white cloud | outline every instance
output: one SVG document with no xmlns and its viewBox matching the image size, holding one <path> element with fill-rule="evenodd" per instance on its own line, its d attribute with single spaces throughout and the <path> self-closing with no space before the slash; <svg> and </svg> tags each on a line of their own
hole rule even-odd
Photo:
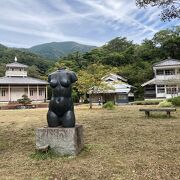
<svg viewBox="0 0 180 180">
<path fill-rule="evenodd" d="M 97 15 L 101 15 L 110 20 L 111 21 L 116 21 L 118 26 L 118 22 L 119 22 L 130 25 L 135 25 L 146 30 L 149 30 L 155 32 L 158 30 L 152 28 L 151 26 L 148 26 L 135 19 L 131 14 L 132 14 L 134 10 L 137 10 L 137 8 L 135 8 L 135 4 L 134 6 L 130 0 L 131 3 L 127 5 L 127 1 L 119 1 L 119 3 L 117 3 L 117 0 L 111 0 L 111 2 L 110 4 L 108 0 L 102 1 L 106 3 L 106 5 L 103 5 L 92 0 L 85 0 L 87 1 L 81 0 L 76 0 L 95 8 L 95 12 Z M 112 6 L 107 6 L 107 5 L 111 5 Z"/>
<path fill-rule="evenodd" d="M 42 42 L 47 41 L 70 41 L 68 40 L 76 41 L 87 44 L 101 45 L 115 36 L 126 36 L 130 39 L 139 42 L 146 37 L 152 37 L 152 35 L 163 27 L 167 27 L 168 22 L 165 26 L 158 18 L 159 10 L 156 8 L 149 8 L 145 10 L 139 10 L 135 5 L 134 0 L 74 0 L 70 1 L 64 0 L 44 0 L 46 1 L 38 0 L 1 0 L 0 13 L 0 30 L 6 31 L 6 38 L 8 33 L 18 33 L 18 39 L 14 38 L 15 43 L 24 44 L 26 40 L 23 35 L 31 36 L 32 38 L 32 42 L 26 42 L 33 45 L 33 39 L 38 37 Z M 19 39 L 21 33 L 23 34 L 22 39 Z M 13 44 L 11 39 L 9 39 L 10 44 Z M 7 38 L 5 42 L 9 42 Z M 0 37 L 0 43 L 1 41 L 1 35 Z"/>
</svg>

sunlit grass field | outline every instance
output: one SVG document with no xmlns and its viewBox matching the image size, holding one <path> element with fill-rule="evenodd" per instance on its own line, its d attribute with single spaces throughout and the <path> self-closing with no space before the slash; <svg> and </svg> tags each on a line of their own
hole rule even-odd
<svg viewBox="0 0 180 180">
<path fill-rule="evenodd" d="M 68 180 L 75 179 L 80 180 L 82 179 L 87 180 L 106 179 L 110 180 L 123 179 L 140 179 L 144 180 L 149 179 L 158 179 L 167 180 L 180 179 L 180 108 L 177 108 L 177 112 L 173 113 L 171 118 L 167 118 L 165 113 L 154 113 L 150 118 L 146 118 L 143 112 L 139 112 L 139 109 L 146 106 L 118 106 L 113 110 L 107 110 L 97 107 L 91 110 L 86 106 L 79 106 L 75 107 L 77 123 L 84 125 L 85 149 L 76 157 L 71 157 L 45 156 L 47 158 L 42 158 L 35 153 L 35 128 L 46 126 L 46 115 L 47 109 L 18 110 L 0 111 L 0 179 L 59 179 Z"/>
</svg>

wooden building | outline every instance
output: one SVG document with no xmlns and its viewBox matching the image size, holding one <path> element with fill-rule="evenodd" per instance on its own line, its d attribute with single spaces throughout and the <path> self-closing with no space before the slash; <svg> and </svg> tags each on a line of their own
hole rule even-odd
<svg viewBox="0 0 180 180">
<path fill-rule="evenodd" d="M 26 94 L 32 101 L 43 101 L 47 99 L 47 88 L 48 82 L 46 81 L 35 78 L 29 77 L 27 75 L 27 70 L 28 66 L 17 62 L 17 58 L 15 56 L 15 62 L 11 63 L 6 65 L 6 70 L 5 75 L 4 77 L 0 77 L 0 102 L 6 102 L 17 101 L 17 100 L 22 98 L 22 95 Z"/>
<path fill-rule="evenodd" d="M 118 104 L 127 103 L 134 100 L 133 86 L 132 86 L 128 84 L 126 79 L 118 75 L 114 74 L 110 74 L 108 75 L 103 77 L 102 80 L 103 83 L 106 83 L 108 88 L 105 88 L 104 90 L 97 88 L 95 89 L 93 93 L 92 92 L 89 92 L 89 94 L 92 98 L 92 102 L 95 103 L 105 103 L 109 101 L 111 101 L 115 103 L 113 104 Z"/>
<path fill-rule="evenodd" d="M 147 82 L 141 85 L 144 87 L 144 98 L 147 99 L 155 99 L 153 98 L 160 99 L 164 99 L 180 96 L 180 60 L 174 59 L 167 59 L 165 60 L 160 62 L 153 65 L 154 77 L 154 78 Z"/>
</svg>

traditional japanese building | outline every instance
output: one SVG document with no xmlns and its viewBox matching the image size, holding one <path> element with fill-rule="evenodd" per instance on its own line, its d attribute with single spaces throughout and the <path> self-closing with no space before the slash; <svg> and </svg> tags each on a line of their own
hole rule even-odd
<svg viewBox="0 0 180 180">
<path fill-rule="evenodd" d="M 17 101 L 17 100 L 22 98 L 22 95 L 26 94 L 32 101 L 43 101 L 47 99 L 47 88 L 48 82 L 46 81 L 35 78 L 29 77 L 27 75 L 27 70 L 28 66 L 17 62 L 17 58 L 15 56 L 15 60 L 13 63 L 7 64 L 6 65 L 6 70 L 5 75 L 4 77 L 0 77 L 0 102 L 6 102 Z"/>
<path fill-rule="evenodd" d="M 88 94 L 92 97 L 92 102 L 95 103 L 100 103 L 98 102 L 105 103 L 109 101 L 111 101 L 115 103 L 113 104 L 118 104 L 127 103 L 133 101 L 134 101 L 134 95 L 133 91 L 134 87 L 128 84 L 126 79 L 119 75 L 110 73 L 110 74 L 103 77 L 101 82 L 106 84 L 104 89 L 100 88 L 94 88 L 93 94 L 91 90 Z"/>
<path fill-rule="evenodd" d="M 144 95 L 145 99 L 151 99 L 155 98 L 159 99 L 164 98 L 164 99 L 180 96 L 180 60 L 174 59 L 167 59 L 165 60 L 160 62 L 153 65 L 154 77 L 154 78 L 147 82 L 141 85 L 144 87 L 145 94 Z"/>
</svg>

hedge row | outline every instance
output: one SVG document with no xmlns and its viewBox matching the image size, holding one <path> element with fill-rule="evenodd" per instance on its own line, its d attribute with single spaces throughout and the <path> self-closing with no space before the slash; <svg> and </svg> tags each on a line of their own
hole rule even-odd
<svg viewBox="0 0 180 180">
<path fill-rule="evenodd" d="M 164 100 L 147 100 L 143 101 L 136 101 L 129 104 L 136 105 L 157 105 L 163 101 Z M 175 106 L 180 106 L 180 96 L 176 97 L 168 99 L 167 98 L 167 102 L 173 103 L 171 104 Z"/>
<path fill-rule="evenodd" d="M 157 105 L 164 100 L 146 100 L 144 101 L 138 101 L 132 102 L 129 104 L 136 105 Z"/>
</svg>

